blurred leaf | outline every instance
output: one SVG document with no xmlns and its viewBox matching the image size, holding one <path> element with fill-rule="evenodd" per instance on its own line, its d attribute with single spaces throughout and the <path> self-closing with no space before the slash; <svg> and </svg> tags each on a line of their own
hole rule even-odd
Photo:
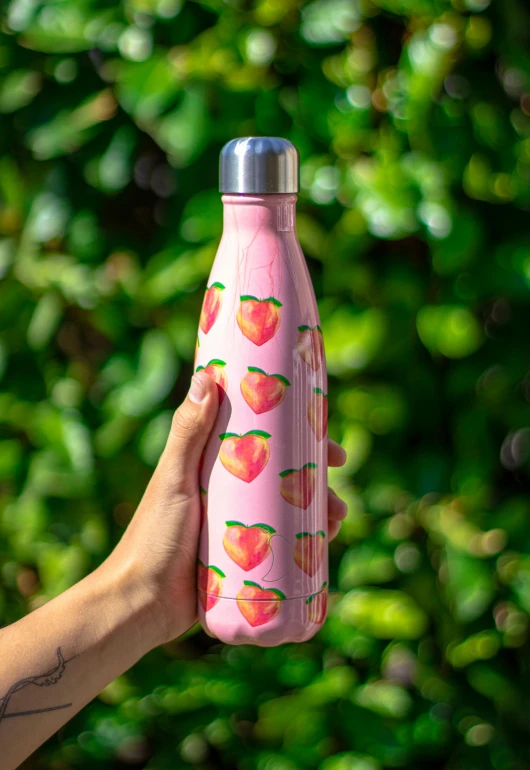
<svg viewBox="0 0 530 770">
<path fill-rule="evenodd" d="M 35 609 L 101 564 L 118 541 L 136 509 L 167 438 L 172 414 L 189 387 L 203 293 L 220 238 L 223 215 L 217 183 L 219 149 L 232 137 L 264 134 L 288 137 L 298 148 L 301 161 L 297 227 L 319 303 L 328 364 L 329 432 L 349 453 L 344 467 L 330 469 L 329 483 L 349 506 L 339 534 L 329 544 L 329 615 L 310 643 L 267 648 L 221 645 L 194 625 L 183 637 L 150 654 L 111 685 L 29 761 L 43 770 L 214 767 L 248 770 L 372 770 L 435 767 L 446 770 L 522 770 L 530 766 L 528 700 L 530 581 L 527 491 L 530 471 L 528 350 L 530 259 L 527 213 L 530 208 L 530 10 L 527 3 L 474 0 L 262 0 L 247 5 L 240 0 L 128 0 L 115 4 L 95 0 L 6 0 L 0 53 L 0 627 Z"/>
<path fill-rule="evenodd" d="M 136 137 L 130 127 L 121 127 L 114 135 L 106 150 L 100 157 L 92 159 L 87 165 L 85 173 L 89 183 L 105 192 L 112 192 L 122 189 L 130 180 L 132 176 L 132 162 L 131 158 L 136 142 Z"/>
<path fill-rule="evenodd" d="M 178 370 L 178 363 L 170 342 L 166 334 L 160 330 L 152 330 L 145 333 L 140 347 L 137 372 L 135 377 L 120 387 L 118 391 L 112 394 L 111 400 L 125 415 L 136 416 L 146 414 L 162 400 L 169 392 L 174 383 Z"/>
<path fill-rule="evenodd" d="M 363 686 L 358 689 L 355 698 L 356 702 L 363 707 L 373 711 L 383 716 L 397 718 L 399 719 L 405 717 L 412 707 L 412 699 L 404 688 L 385 682 L 374 682 Z"/>
<path fill-rule="evenodd" d="M 201 152 L 208 138 L 210 130 L 210 123 L 206 105 L 204 89 L 197 87 L 189 87 L 182 96 L 181 104 L 157 122 L 152 130 L 153 135 L 160 146 L 168 155 L 173 164 L 178 167 L 184 167 L 190 164 Z"/>
<path fill-rule="evenodd" d="M 427 618 L 425 614 L 412 598 L 401 592 L 376 589 L 351 591 L 342 599 L 338 609 L 342 621 L 351 625 L 370 635 L 380 638 L 415 639 L 419 637 L 424 633 L 427 623 Z"/>
<path fill-rule="evenodd" d="M 37 159 L 44 160 L 56 157 L 76 151 L 95 136 L 98 130 L 102 128 L 101 124 L 114 116 L 116 108 L 116 103 L 110 90 L 105 90 L 94 96 L 91 96 L 74 110 L 63 110 L 48 122 L 34 129 L 27 134 L 27 144 Z"/>
<path fill-rule="evenodd" d="M 157 463 L 169 435 L 172 417 L 172 412 L 167 411 L 157 415 L 146 427 L 140 439 L 139 451 L 142 458 L 148 465 L 154 467 Z"/>
<path fill-rule="evenodd" d="M 52 292 L 48 292 L 39 300 L 32 317 L 28 329 L 28 342 L 31 348 L 35 350 L 39 350 L 48 345 L 60 321 L 61 315 L 61 305 L 59 299 L 56 294 Z"/>
<path fill-rule="evenodd" d="M 483 342 L 482 333 L 477 321 L 470 311 L 463 307 L 451 306 L 427 306 L 421 309 L 417 317 L 417 330 L 423 344 L 433 353 L 440 353 L 450 358 L 462 358 L 472 354 L 480 347 Z"/>
<path fill-rule="evenodd" d="M 143 62 L 133 63 L 120 63 L 117 73 L 116 83 L 117 89 L 117 97 L 120 104 L 141 125 L 146 121 L 157 117 L 175 101 L 179 93 L 179 86 L 169 60 L 160 50 Z"/>
<path fill-rule="evenodd" d="M 41 79 L 38 73 L 26 70 L 17 70 L 10 73 L 3 81 L 0 86 L 0 113 L 7 113 L 13 112 L 30 103 L 40 90 L 41 86 Z"/>
<path fill-rule="evenodd" d="M 340 374 L 344 372 L 359 370 L 365 368 L 372 359 L 379 351 L 383 343 L 386 331 L 386 320 L 384 314 L 378 309 L 368 309 L 360 313 L 354 313 L 345 306 L 338 309 L 328 318 L 323 320 L 323 327 L 328 369 L 333 374 Z"/>
</svg>

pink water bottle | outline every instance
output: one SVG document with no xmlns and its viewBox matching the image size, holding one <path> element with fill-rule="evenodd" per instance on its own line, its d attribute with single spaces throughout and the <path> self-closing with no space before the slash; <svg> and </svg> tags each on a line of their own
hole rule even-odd
<svg viewBox="0 0 530 770">
<path fill-rule="evenodd" d="M 202 515 L 198 570 L 199 614 L 204 630 L 226 643 L 268 646 L 307 640 L 319 630 L 326 616 L 328 572 L 327 494 L 327 383 L 322 335 L 314 292 L 295 228 L 295 210 L 298 187 L 298 152 L 288 140 L 270 137 L 247 137 L 233 140 L 224 146 L 220 160 L 220 189 L 224 206 L 224 230 L 206 291 L 201 314 L 195 368 L 206 370 L 217 381 L 221 403 L 218 418 L 203 457 L 201 472 Z"/>
</svg>

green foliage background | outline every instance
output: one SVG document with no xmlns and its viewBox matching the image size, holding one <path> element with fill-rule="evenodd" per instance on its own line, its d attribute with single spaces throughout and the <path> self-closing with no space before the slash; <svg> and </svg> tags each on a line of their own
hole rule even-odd
<svg viewBox="0 0 530 770">
<path fill-rule="evenodd" d="M 107 555 L 133 513 L 163 445 L 173 411 L 188 387 L 202 293 L 221 230 L 221 204 L 216 190 L 218 152 L 227 139 L 248 134 L 283 135 L 298 145 L 302 159 L 298 228 L 319 298 L 330 373 L 331 434 L 349 450 L 348 466 L 331 477 L 350 505 L 349 517 L 332 548 L 332 583 L 337 589 L 329 620 L 312 643 L 266 650 L 222 647 L 199 631 L 149 655 L 49 741 L 25 767 L 58 770 L 132 767 L 165 770 L 188 767 L 251 770 L 378 770 L 397 767 L 461 770 L 523 770 L 530 766 L 528 615 L 530 604 L 529 456 L 530 194 L 530 12 L 524 0 L 273 0 L 12 0 L 5 4 L 0 51 L 0 372 L 0 620 L 8 624 L 77 581 Z"/>
</svg>

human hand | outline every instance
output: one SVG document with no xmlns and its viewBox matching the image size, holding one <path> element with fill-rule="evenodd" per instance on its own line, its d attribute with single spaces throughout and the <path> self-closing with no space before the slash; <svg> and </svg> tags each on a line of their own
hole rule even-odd
<svg viewBox="0 0 530 770">
<path fill-rule="evenodd" d="M 173 640 L 197 621 L 196 568 L 200 518 L 199 462 L 218 412 L 218 393 L 216 384 L 208 374 L 200 372 L 193 376 L 188 396 L 173 416 L 172 427 L 165 448 L 138 508 L 121 541 L 100 569 L 120 578 L 123 585 L 127 585 L 127 593 L 148 610 L 151 647 Z M 347 513 L 347 506 L 332 490 L 328 489 L 329 540 L 334 539 L 340 528 L 340 523 Z M 339 467 L 345 463 L 346 453 L 336 442 L 329 440 L 328 461 L 330 466 Z"/>
</svg>

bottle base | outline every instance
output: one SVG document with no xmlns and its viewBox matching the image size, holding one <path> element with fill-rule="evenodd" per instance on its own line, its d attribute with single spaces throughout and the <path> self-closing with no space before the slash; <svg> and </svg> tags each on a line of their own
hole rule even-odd
<svg viewBox="0 0 530 770">
<path fill-rule="evenodd" d="M 250 644 L 265 647 L 275 646 L 286 643 L 299 643 L 309 640 L 320 630 L 326 617 L 327 603 L 327 591 L 322 591 L 309 601 L 307 597 L 270 601 L 252 601 L 223 598 L 199 592 L 199 619 L 206 633 L 222 642 L 233 645 Z"/>
</svg>

